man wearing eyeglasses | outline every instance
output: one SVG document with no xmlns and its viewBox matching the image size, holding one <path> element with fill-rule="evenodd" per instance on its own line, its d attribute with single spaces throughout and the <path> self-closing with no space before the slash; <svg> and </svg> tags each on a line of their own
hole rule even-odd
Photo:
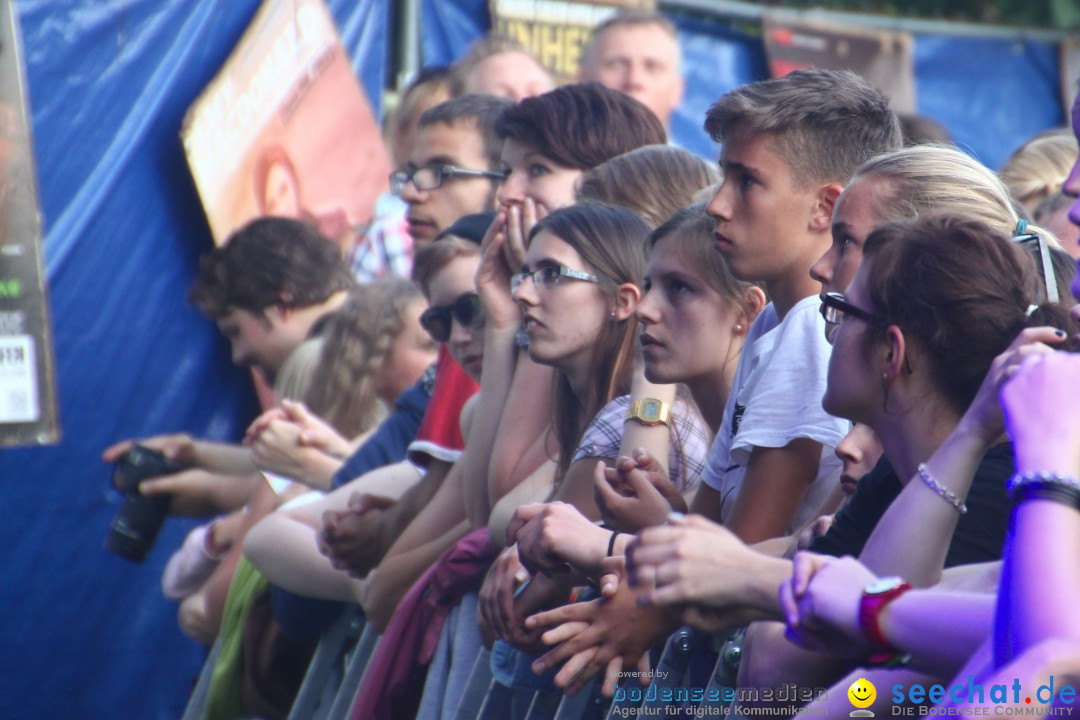
<svg viewBox="0 0 1080 720">
<path fill-rule="evenodd" d="M 496 191 L 504 176 L 499 170 L 502 141 L 495 133 L 495 123 L 502 112 L 513 101 L 484 95 L 464 95 L 441 104 L 425 112 L 420 119 L 417 133 L 404 168 L 390 175 L 391 189 L 408 204 L 407 218 L 410 234 L 418 245 L 428 244 L 441 231 L 463 216 L 494 209 Z"/>
</svg>

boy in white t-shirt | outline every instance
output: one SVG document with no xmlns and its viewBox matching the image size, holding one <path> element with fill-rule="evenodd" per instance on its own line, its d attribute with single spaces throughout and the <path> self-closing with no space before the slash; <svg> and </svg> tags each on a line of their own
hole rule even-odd
<svg viewBox="0 0 1080 720">
<path fill-rule="evenodd" d="M 829 248 L 832 211 L 837 198 L 857 167 L 872 156 L 901 146 L 900 126 L 885 97 L 851 72 L 807 70 L 741 87 L 722 97 L 708 112 L 705 127 L 715 141 L 722 142 L 721 163 L 725 179 L 706 209 L 716 220 L 716 246 L 739 279 L 763 281 L 772 301 L 751 326 L 706 473 L 692 510 L 724 523 L 747 544 L 785 535 L 816 517 L 817 511 L 838 481 L 840 464 L 832 451 L 847 432 L 848 422 L 829 416 L 821 407 L 830 350 L 818 310 L 820 285 L 809 276 L 809 268 Z"/>
</svg>

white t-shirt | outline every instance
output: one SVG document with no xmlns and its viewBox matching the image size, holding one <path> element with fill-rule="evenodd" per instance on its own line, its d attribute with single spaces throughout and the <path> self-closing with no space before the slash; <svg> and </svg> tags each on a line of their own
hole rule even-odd
<svg viewBox="0 0 1080 720">
<path fill-rule="evenodd" d="M 746 464 L 754 447 L 783 448 L 795 439 L 808 438 L 822 444 L 818 474 L 795 513 L 787 532 L 793 532 L 811 520 L 838 481 L 842 464 L 833 451 L 851 427 L 849 421 L 828 415 L 821 406 L 831 349 L 825 338 L 825 325 L 819 311 L 820 299 L 815 295 L 798 302 L 780 323 L 771 302 L 757 317 L 749 330 L 719 431 L 711 449 L 704 482 L 723 496 L 722 520 L 727 521 L 743 482 Z"/>
</svg>

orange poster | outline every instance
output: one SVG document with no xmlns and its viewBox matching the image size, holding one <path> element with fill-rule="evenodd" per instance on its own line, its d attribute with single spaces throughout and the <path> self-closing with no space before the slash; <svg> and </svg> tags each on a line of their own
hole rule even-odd
<svg viewBox="0 0 1080 720">
<path fill-rule="evenodd" d="M 220 244 L 236 229 L 257 216 L 278 215 L 310 220 L 346 250 L 355 230 L 370 222 L 376 197 L 387 189 L 390 161 L 369 102 L 353 71 L 330 14 L 322 0 L 266 0 L 221 71 L 188 110 L 180 136 L 216 243 Z"/>
</svg>

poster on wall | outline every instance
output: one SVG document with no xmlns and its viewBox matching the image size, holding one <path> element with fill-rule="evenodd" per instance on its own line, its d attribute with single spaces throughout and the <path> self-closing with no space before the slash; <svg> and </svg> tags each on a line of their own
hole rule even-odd
<svg viewBox="0 0 1080 720">
<path fill-rule="evenodd" d="M 266 0 L 220 72 L 188 109 L 181 132 L 182 143 L 216 243 L 222 244 L 232 232 L 256 217 L 275 215 L 309 220 L 346 251 L 371 220 L 376 198 L 387 190 L 391 163 L 370 104 L 351 67 L 331 15 L 322 0 Z"/>
<path fill-rule="evenodd" d="M 12 3 L 0 3 L 0 167 L 0 446 L 38 445 L 58 442 L 59 437 L 53 347 L 43 262 L 41 228 L 35 170 L 31 143 L 21 40 L 16 17 L 12 13 Z"/>
<path fill-rule="evenodd" d="M 532 50 L 560 84 L 573 81 L 576 77 L 581 57 L 591 38 L 592 28 L 619 10 L 627 8 L 654 10 L 656 6 L 655 0 L 593 0 L 589 1 L 549 0 L 488 0 L 493 30 L 516 40 Z"/>
<path fill-rule="evenodd" d="M 846 69 L 856 72 L 889 97 L 893 108 L 899 112 L 916 113 L 916 99 L 912 57 L 913 40 L 909 33 L 888 31 L 841 25 L 834 22 L 824 23 L 793 18 L 786 15 L 766 12 L 762 20 L 764 44 L 771 77 L 781 77 L 797 69 L 812 67 L 837 70 Z"/>
</svg>

